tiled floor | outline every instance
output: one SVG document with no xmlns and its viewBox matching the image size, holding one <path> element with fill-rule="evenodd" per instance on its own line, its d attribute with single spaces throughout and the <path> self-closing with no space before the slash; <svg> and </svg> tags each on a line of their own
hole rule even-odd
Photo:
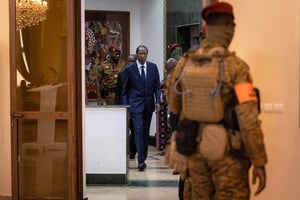
<svg viewBox="0 0 300 200">
<path fill-rule="evenodd" d="M 172 175 L 172 169 L 169 169 L 164 163 L 164 156 L 161 156 L 157 150 L 153 147 L 149 145 L 149 152 L 148 157 L 146 161 L 148 167 L 142 172 L 138 171 L 137 166 L 136 160 L 129 160 L 129 170 L 128 174 L 129 178 L 129 182 L 128 185 L 120 186 L 90 186 L 86 187 L 85 192 L 87 198 L 88 196 L 88 200 L 161 200 L 178 200 L 178 185 L 179 175 Z"/>
</svg>

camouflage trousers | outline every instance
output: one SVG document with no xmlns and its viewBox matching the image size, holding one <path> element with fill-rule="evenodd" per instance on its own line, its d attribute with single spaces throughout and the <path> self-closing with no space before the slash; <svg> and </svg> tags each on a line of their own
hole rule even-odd
<svg viewBox="0 0 300 200">
<path fill-rule="evenodd" d="M 184 200 L 249 200 L 250 196 L 249 180 L 248 175 L 248 171 L 251 163 L 247 160 L 241 160 L 233 158 L 227 154 L 225 158 L 219 161 L 209 161 L 199 154 L 195 154 L 190 157 L 188 163 L 188 170 L 187 177 L 185 181 L 184 190 Z"/>
</svg>

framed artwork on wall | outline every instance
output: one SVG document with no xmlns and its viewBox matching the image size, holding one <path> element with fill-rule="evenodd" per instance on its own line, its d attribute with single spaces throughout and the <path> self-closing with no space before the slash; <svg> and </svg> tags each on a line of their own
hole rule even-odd
<svg viewBox="0 0 300 200">
<path fill-rule="evenodd" d="M 122 53 L 121 58 L 126 59 L 128 54 L 129 48 L 129 41 L 130 17 L 129 12 L 109 11 L 90 10 L 86 10 L 85 15 L 85 39 L 86 43 L 85 45 L 87 53 L 92 54 L 98 54 L 100 60 L 103 60 L 107 54 L 108 46 L 112 44 L 116 44 L 122 49 Z"/>
<path fill-rule="evenodd" d="M 95 82 L 97 74 L 97 72 L 93 73 L 95 70 L 97 65 L 102 62 L 108 57 L 109 53 L 109 46 L 113 44 L 118 46 L 122 51 L 120 59 L 126 60 L 129 53 L 130 45 L 129 39 L 130 37 L 130 12 L 114 11 L 88 10 L 85 10 L 85 64 L 86 82 L 88 83 Z M 89 99 L 96 99 L 100 95 L 94 92 L 86 93 L 86 100 L 89 101 Z M 93 91 L 99 92 L 96 88 L 88 91 L 86 92 Z"/>
</svg>

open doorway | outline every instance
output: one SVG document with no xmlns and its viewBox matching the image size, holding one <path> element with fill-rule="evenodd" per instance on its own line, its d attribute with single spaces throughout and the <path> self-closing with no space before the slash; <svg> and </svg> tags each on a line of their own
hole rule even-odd
<svg viewBox="0 0 300 200">
<path fill-rule="evenodd" d="M 113 0 L 113 4 L 111 0 L 99 0 L 97 1 L 85 0 L 85 11 L 92 11 L 103 12 L 101 11 L 111 12 L 111 14 L 117 14 L 121 12 L 129 12 L 129 23 L 128 27 L 122 27 L 122 30 L 131 32 L 121 39 L 124 41 L 129 40 L 127 46 L 128 50 L 128 54 L 135 54 L 136 47 L 141 44 L 145 45 L 149 48 L 148 60 L 156 63 L 159 67 L 160 74 L 163 75 L 164 51 L 165 48 L 163 38 L 164 33 L 163 27 L 164 25 L 162 9 L 167 0 L 161 1 L 162 0 L 144 1 L 141 5 L 138 0 L 133 1 Z M 122 107 L 113 107 L 107 104 L 99 106 L 91 104 L 87 106 L 85 105 L 83 109 L 84 115 L 84 123 L 85 131 L 90 125 L 91 121 L 85 117 L 86 114 L 90 115 L 93 109 L 102 110 L 96 115 L 111 112 L 105 116 L 102 116 L 103 121 L 99 121 L 99 120 L 92 124 L 97 135 L 90 137 L 89 133 L 85 132 L 85 169 L 93 176 L 96 172 L 91 170 L 90 166 L 100 167 L 99 163 L 104 164 L 101 160 L 102 158 L 109 159 L 113 157 L 118 158 L 113 161 L 118 162 L 108 169 L 109 171 L 105 175 L 106 177 L 117 172 L 114 180 L 124 180 L 124 168 L 122 168 L 121 172 L 116 170 L 116 166 L 120 167 L 124 165 L 126 168 L 127 156 L 127 147 L 126 140 L 127 134 L 123 122 L 127 122 L 123 118 L 126 114 Z M 155 135 L 156 128 L 155 119 L 155 114 L 153 114 L 150 135 Z M 94 142 L 98 139 L 96 137 L 104 136 L 94 147 L 99 149 L 91 150 L 92 146 L 90 142 Z M 106 179 L 99 172 L 96 176 L 101 177 L 96 181 L 102 181 Z M 104 146 L 112 144 L 112 143 L 107 142 L 112 139 L 112 142 L 119 142 L 115 147 L 112 145 L 109 147 Z M 119 156 L 115 155 L 109 156 L 114 152 L 120 152 Z M 111 148 L 116 148 L 118 147 L 122 148 L 115 150 L 111 150 Z M 122 54 L 125 53 L 126 49 L 122 49 Z M 96 154 L 101 151 L 101 155 L 93 155 Z M 120 30 L 120 26 L 116 26 L 118 30 Z M 86 23 L 81 26 L 85 28 Z M 93 156 L 93 160 L 90 159 L 92 154 Z M 83 23 L 85 19 L 85 16 L 83 16 Z M 117 44 L 121 40 L 117 39 Z M 115 113 L 115 116 L 109 115 Z M 115 133 L 117 135 L 109 134 L 111 133 Z M 141 15 L 141 11 L 143 11 L 143 15 Z M 123 45 L 118 46 L 123 48 Z M 85 31 L 83 28 L 83 35 Z M 84 41 L 83 42 L 83 46 L 85 46 Z M 90 180 L 91 176 L 87 178 Z"/>
<path fill-rule="evenodd" d="M 176 29 L 177 35 L 176 35 L 178 43 L 180 43 L 182 46 L 183 52 L 184 52 L 191 48 L 197 48 L 199 45 L 199 40 L 200 26 L 197 22 L 197 24 L 192 24 L 180 26 L 177 26 Z"/>
</svg>

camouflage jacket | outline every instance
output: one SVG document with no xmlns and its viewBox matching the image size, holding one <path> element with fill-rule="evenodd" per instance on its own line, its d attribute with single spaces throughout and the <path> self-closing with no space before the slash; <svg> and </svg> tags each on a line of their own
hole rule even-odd
<svg viewBox="0 0 300 200">
<path fill-rule="evenodd" d="M 117 64 L 110 61 L 111 60 L 106 60 L 99 65 L 98 68 L 97 73 L 98 71 L 98 77 L 100 85 L 101 88 L 110 89 L 115 89 L 117 84 L 117 80 L 119 72 L 121 72 L 124 68 L 126 66 L 126 62 L 122 60 L 119 60 L 119 62 Z"/>
<path fill-rule="evenodd" d="M 172 58 L 176 58 L 174 59 L 179 60 L 182 55 L 182 48 L 180 47 L 175 47 L 175 48 L 171 53 L 170 57 Z"/>
<path fill-rule="evenodd" d="M 267 159 L 264 142 L 262 129 L 261 128 L 261 122 L 258 117 L 259 113 L 257 107 L 257 101 L 249 101 L 239 104 L 235 107 L 235 111 L 237 115 L 243 145 L 245 149 L 247 155 L 250 159 L 252 164 L 255 166 L 262 166 L 267 163 Z M 221 92 L 222 99 L 225 104 L 229 102 L 231 97 L 230 92 L 236 84 L 245 82 L 252 83 L 252 79 L 249 71 L 249 67 L 244 61 L 237 57 L 234 53 L 230 53 L 224 60 L 225 67 L 224 68 L 224 77 L 222 85 Z M 187 60 L 190 53 L 194 53 L 198 50 L 193 50 L 193 52 L 189 51 L 182 56 L 177 65 L 174 72 L 169 80 L 168 86 L 168 90 L 166 91 L 168 106 L 171 112 L 175 114 L 180 114 L 182 105 L 181 95 L 176 93 L 173 88 L 175 83 L 179 78 Z M 215 46 L 208 42 L 203 41 L 203 45 L 201 47 L 203 52 L 207 52 Z M 180 84 L 177 86 L 180 87 Z"/>
</svg>

